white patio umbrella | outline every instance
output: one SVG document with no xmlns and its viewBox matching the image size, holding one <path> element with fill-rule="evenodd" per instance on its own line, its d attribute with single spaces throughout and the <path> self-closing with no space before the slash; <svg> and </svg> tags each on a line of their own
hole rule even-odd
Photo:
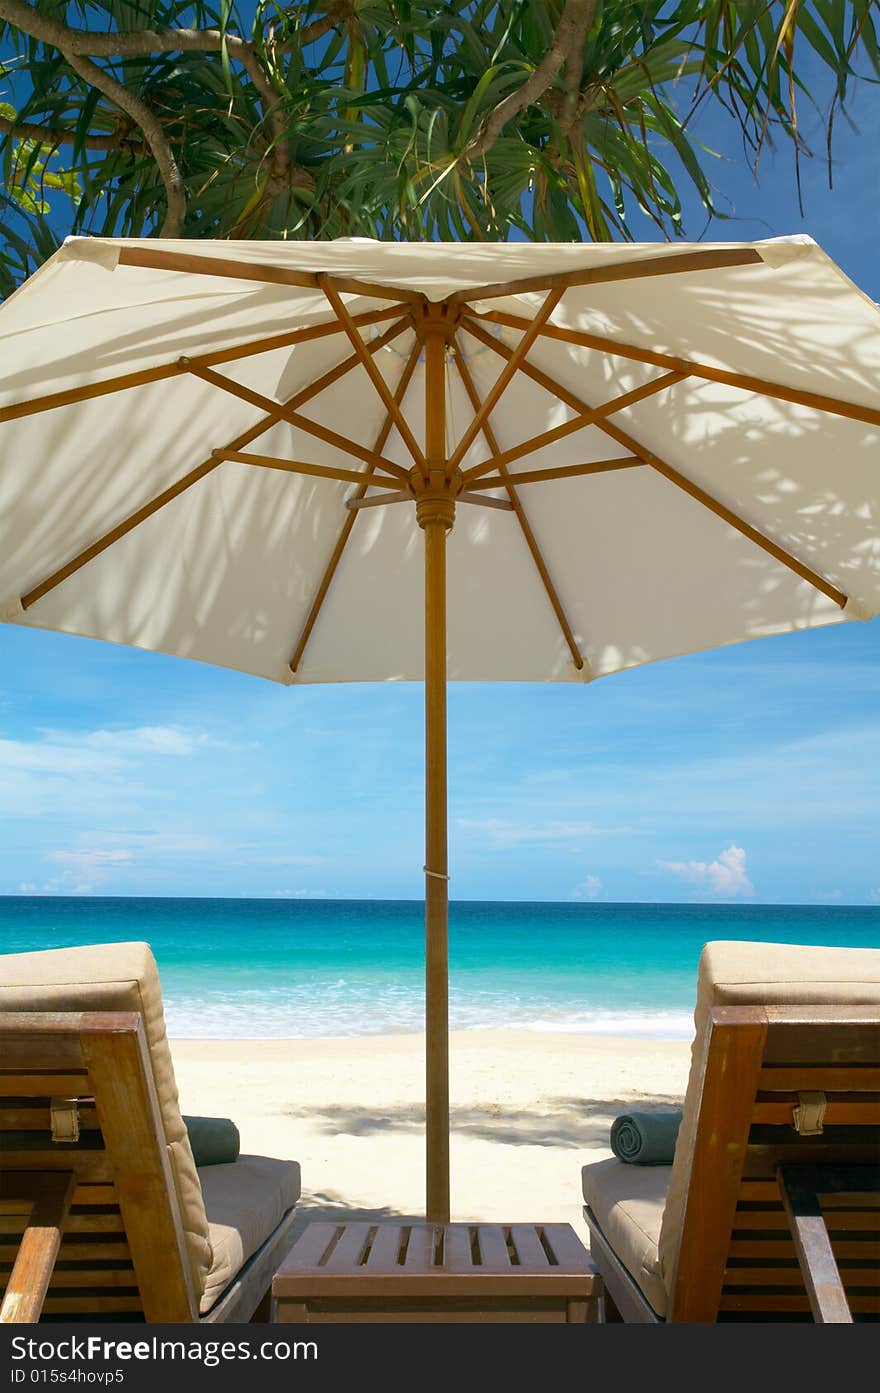
<svg viewBox="0 0 880 1393">
<path fill-rule="evenodd" d="M 435 1222 L 448 1219 L 446 679 L 586 681 L 659 658 L 877 613 L 880 608 L 880 313 L 808 237 L 736 245 L 447 245 L 71 240 L 0 309 L 0 618 L 181 655 L 287 683 L 424 679 L 426 692 L 427 1214 Z"/>
</svg>

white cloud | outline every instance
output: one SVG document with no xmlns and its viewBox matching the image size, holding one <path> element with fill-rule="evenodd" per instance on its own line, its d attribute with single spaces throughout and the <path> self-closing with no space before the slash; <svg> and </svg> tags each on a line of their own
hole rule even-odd
<svg viewBox="0 0 880 1393">
<path fill-rule="evenodd" d="M 156 769 L 156 761 L 186 758 L 196 755 L 201 747 L 214 744 L 205 733 L 171 724 L 85 731 L 43 729 L 30 739 L 0 738 L 0 805 L 15 809 L 17 817 L 57 816 L 68 808 L 79 821 L 86 806 L 93 812 L 112 805 L 142 803 L 151 775 L 159 785 L 168 777 Z"/>
<path fill-rule="evenodd" d="M 24 770 L 32 772 L 77 775 L 84 773 L 105 773 L 138 756 L 149 754 L 188 756 L 209 740 L 206 735 L 175 726 L 146 726 L 113 731 L 103 729 L 80 732 L 49 729 L 40 732 L 38 738 L 31 740 L 0 739 L 0 770 Z"/>
<path fill-rule="evenodd" d="M 80 850 L 57 850 L 48 853 L 47 859 L 75 869 L 92 870 L 107 866 L 131 861 L 131 852 L 126 849 L 115 849 L 97 848 Z"/>
<path fill-rule="evenodd" d="M 89 737 L 89 742 L 98 748 L 109 748 L 124 755 L 148 753 L 180 757 L 191 756 L 197 747 L 208 743 L 206 734 L 193 732 L 177 726 L 144 726 L 115 732 L 97 731 Z"/>
<path fill-rule="evenodd" d="M 249 847 L 243 846 L 237 849 L 239 853 L 238 858 L 229 863 L 238 866 L 274 866 L 278 867 L 289 866 L 312 868 L 320 867 L 326 864 L 328 857 L 316 854 L 294 855 L 249 854 Z"/>
<path fill-rule="evenodd" d="M 221 849 L 227 854 L 229 850 L 229 844 L 214 837 L 173 827 L 158 831 L 127 831 L 121 832 L 109 831 L 96 833 L 107 843 L 122 842 L 140 859 L 176 853 L 188 855 L 214 852 Z"/>
<path fill-rule="evenodd" d="M 595 900 L 600 897 L 603 889 L 601 880 L 598 876 L 590 874 L 571 891 L 571 898 L 577 900 Z"/>
<path fill-rule="evenodd" d="M 83 848 L 79 849 L 60 849 L 47 852 L 45 859 L 61 868 L 59 872 L 42 884 L 24 883 L 18 888 L 20 894 L 59 895 L 88 895 L 111 878 L 114 870 L 126 867 L 132 862 L 131 850 L 120 848 Z"/>
<path fill-rule="evenodd" d="M 717 859 L 710 863 L 697 861 L 681 862 L 660 861 L 659 865 L 664 869 L 691 883 L 707 887 L 712 894 L 721 896 L 754 895 L 754 888 L 746 873 L 746 852 L 742 849 L 732 844 L 720 853 Z"/>
<path fill-rule="evenodd" d="M 208 743 L 208 737 L 204 734 L 173 725 L 145 726 L 114 730 L 101 729 L 85 733 L 79 738 L 79 742 L 84 748 L 108 753 L 124 759 L 145 754 L 155 754 L 182 757 L 190 756 L 198 746 Z M 64 745 L 77 744 L 77 737 L 66 732 L 46 731 L 45 736 L 50 742 Z"/>
<path fill-rule="evenodd" d="M 563 846 L 597 834 L 601 830 L 590 822 L 550 820 L 539 823 L 518 823 L 506 820 L 490 818 L 481 820 L 459 819 L 456 825 L 463 831 L 485 837 L 493 847 L 506 848 L 525 846 Z"/>
<path fill-rule="evenodd" d="M 84 774 L 101 774 L 107 772 L 113 763 L 107 756 L 86 747 L 84 743 L 63 743 L 44 738 L 37 741 L 21 741 L 0 739 L 0 776 L 4 781 L 8 777 L 19 773 L 41 775 L 80 776 Z"/>
</svg>

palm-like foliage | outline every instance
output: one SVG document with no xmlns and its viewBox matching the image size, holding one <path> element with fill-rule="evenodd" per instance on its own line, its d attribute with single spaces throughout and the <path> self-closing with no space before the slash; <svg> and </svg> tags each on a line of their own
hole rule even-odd
<svg viewBox="0 0 880 1393">
<path fill-rule="evenodd" d="M 801 52 L 809 47 L 833 83 L 830 123 L 855 77 L 880 78 L 877 0 L 373 0 L 288 4 L 265 0 L 237 9 L 226 0 L 55 0 L 0 0 L 0 151 L 4 164 L 0 291 L 7 292 L 52 251 L 60 232 L 211 237 L 508 238 L 513 228 L 538 240 L 628 237 L 635 207 L 648 214 L 668 236 L 681 233 L 680 182 L 690 179 L 708 213 L 714 212 L 704 153 L 689 137 L 688 116 L 694 102 L 719 99 L 736 115 L 756 156 L 769 132 L 782 130 L 799 148 L 798 105 L 811 100 L 797 69 Z"/>
</svg>

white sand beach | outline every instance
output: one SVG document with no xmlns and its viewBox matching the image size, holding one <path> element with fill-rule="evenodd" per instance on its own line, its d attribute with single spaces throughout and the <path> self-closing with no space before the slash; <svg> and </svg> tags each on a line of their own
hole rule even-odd
<svg viewBox="0 0 880 1393">
<path fill-rule="evenodd" d="M 172 1048 L 183 1113 L 233 1117 L 239 1128 L 243 1151 L 297 1159 L 302 1167 L 303 1191 L 298 1223 L 315 1218 L 424 1216 L 424 1036 L 410 1035 L 306 1040 L 172 1040 Z M 683 1096 L 689 1064 L 688 1042 L 509 1031 L 455 1032 L 451 1038 L 452 1151 L 452 1218 L 463 1220 L 570 1222 L 583 1236 L 579 1170 L 586 1161 L 609 1155 L 608 1132 L 613 1117 L 635 1107 L 677 1105 Z"/>
</svg>

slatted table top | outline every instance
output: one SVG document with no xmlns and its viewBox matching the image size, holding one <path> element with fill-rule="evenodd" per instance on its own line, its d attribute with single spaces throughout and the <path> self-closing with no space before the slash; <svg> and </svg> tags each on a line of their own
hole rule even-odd
<svg viewBox="0 0 880 1393">
<path fill-rule="evenodd" d="M 503 1295 L 516 1296 L 539 1295 L 586 1299 L 598 1291 L 598 1278 L 587 1250 L 569 1224 L 510 1224 L 346 1223 L 314 1222 L 308 1225 L 284 1260 L 272 1283 L 275 1299 L 304 1300 L 308 1298 L 381 1295 L 393 1292 L 414 1296 Z"/>
</svg>

